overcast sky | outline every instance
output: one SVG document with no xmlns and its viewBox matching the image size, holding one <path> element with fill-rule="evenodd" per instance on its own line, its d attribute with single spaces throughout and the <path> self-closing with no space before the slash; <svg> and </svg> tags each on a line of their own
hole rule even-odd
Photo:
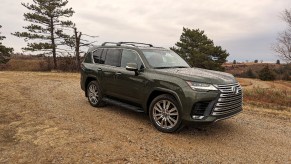
<svg viewBox="0 0 291 164">
<path fill-rule="evenodd" d="M 280 17 L 280 13 L 287 8 L 291 9 L 291 0 L 262 0 L 258 1 L 250 0 L 168 0 L 112 0 L 108 1 L 94 0 L 69 0 L 69 4 L 76 12 L 71 19 L 76 23 L 78 28 L 84 33 L 92 35 L 99 35 L 98 42 L 100 44 L 105 41 L 132 41 L 152 43 L 157 46 L 162 46 L 167 48 L 172 46 L 178 41 L 184 27 L 194 29 L 198 28 L 204 30 L 208 37 L 212 39 L 216 45 L 220 45 L 230 53 L 228 60 L 231 61 L 235 59 L 239 61 L 254 60 L 274 61 L 279 58 L 272 52 L 270 47 L 276 40 L 277 34 L 286 28 Z M 5 45 L 14 47 L 16 52 L 21 52 L 21 48 L 27 44 L 22 39 L 9 34 L 16 31 L 23 31 L 22 26 L 26 25 L 23 19 L 23 13 L 28 11 L 21 5 L 21 2 L 32 2 L 32 0 L 1 0 L 0 13 L 0 24 L 2 27 L 1 31 L 7 38 L 4 42 Z"/>
</svg>

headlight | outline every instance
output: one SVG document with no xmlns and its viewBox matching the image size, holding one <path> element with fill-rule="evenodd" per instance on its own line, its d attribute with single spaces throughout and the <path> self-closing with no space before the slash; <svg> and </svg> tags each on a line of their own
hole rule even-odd
<svg viewBox="0 0 291 164">
<path fill-rule="evenodd" d="M 203 92 L 208 91 L 212 91 L 219 90 L 213 86 L 214 85 L 204 83 L 200 83 L 188 81 L 186 81 L 189 86 L 194 90 L 199 91 L 205 91 Z"/>
</svg>

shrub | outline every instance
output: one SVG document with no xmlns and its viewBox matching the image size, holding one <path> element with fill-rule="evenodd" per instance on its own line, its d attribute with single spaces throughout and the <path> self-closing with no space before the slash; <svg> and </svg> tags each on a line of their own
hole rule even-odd
<svg viewBox="0 0 291 164">
<path fill-rule="evenodd" d="M 246 76 L 249 78 L 257 78 L 256 74 L 252 71 L 253 70 L 249 68 L 246 73 Z"/>
<path fill-rule="evenodd" d="M 285 72 L 282 77 L 282 80 L 291 81 L 291 78 L 288 72 Z"/>
<path fill-rule="evenodd" d="M 275 80 L 275 73 L 274 75 L 273 71 L 270 70 L 268 65 L 266 65 L 259 73 L 259 78 L 264 81 L 271 81 Z"/>
</svg>

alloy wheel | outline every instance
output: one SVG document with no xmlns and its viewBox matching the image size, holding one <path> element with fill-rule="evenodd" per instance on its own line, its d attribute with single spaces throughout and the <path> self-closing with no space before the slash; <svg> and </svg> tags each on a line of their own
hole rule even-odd
<svg viewBox="0 0 291 164">
<path fill-rule="evenodd" d="M 170 129 L 176 126 L 178 122 L 179 118 L 179 113 L 177 108 L 171 101 L 167 100 L 161 100 L 156 103 L 153 108 L 153 116 L 155 123 L 159 126 L 164 129 Z"/>
</svg>

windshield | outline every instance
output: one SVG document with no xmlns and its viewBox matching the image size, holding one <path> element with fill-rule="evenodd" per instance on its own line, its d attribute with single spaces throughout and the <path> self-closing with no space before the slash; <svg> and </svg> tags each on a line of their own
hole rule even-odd
<svg viewBox="0 0 291 164">
<path fill-rule="evenodd" d="M 144 53 L 144 54 L 148 62 L 152 67 L 157 69 L 170 68 L 188 68 L 190 67 L 179 55 L 174 52 L 170 50 L 156 49 L 145 49 L 141 51 Z"/>
</svg>

